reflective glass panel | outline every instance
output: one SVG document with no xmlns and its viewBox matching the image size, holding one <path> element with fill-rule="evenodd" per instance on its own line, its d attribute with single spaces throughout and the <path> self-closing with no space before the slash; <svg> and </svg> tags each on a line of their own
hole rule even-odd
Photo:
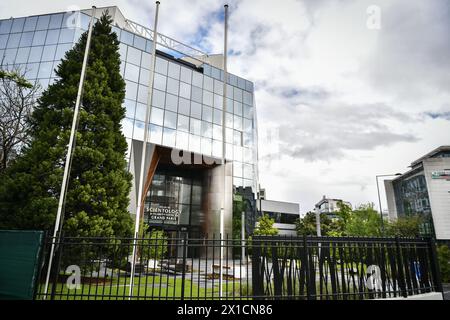
<svg viewBox="0 0 450 320">
<path fill-rule="evenodd" d="M 166 89 L 166 83 L 167 77 L 163 75 L 156 73 L 154 75 L 154 88 L 158 89 L 159 90 L 165 91 Z"/>
<path fill-rule="evenodd" d="M 191 102 L 191 108 L 190 113 L 191 117 L 198 118 L 196 119 L 201 119 L 202 113 L 202 105 L 198 103 L 194 102 Z"/>
<path fill-rule="evenodd" d="M 188 84 L 183 82 L 180 82 L 180 89 L 179 93 L 180 97 L 187 98 L 185 99 L 190 99 L 191 89 L 191 85 Z"/>
<path fill-rule="evenodd" d="M 164 110 L 162 109 L 156 108 L 152 108 L 151 113 L 151 123 L 162 126 L 164 122 Z"/>
<path fill-rule="evenodd" d="M 177 64 L 172 62 L 169 62 L 168 75 L 170 77 L 178 80 L 180 77 L 180 65 Z"/>
<path fill-rule="evenodd" d="M 167 110 L 165 111 L 164 126 L 169 128 L 176 129 L 177 125 L 177 113 L 168 111 Z"/>
<path fill-rule="evenodd" d="M 212 117 L 213 109 L 210 107 L 203 105 L 202 110 L 202 120 L 209 121 L 207 122 L 212 122 Z"/>
<path fill-rule="evenodd" d="M 186 67 L 183 66 L 181 67 L 180 80 L 189 84 L 191 84 L 192 74 L 192 70 Z"/>
<path fill-rule="evenodd" d="M 7 46 L 7 48 L 15 48 L 19 47 L 20 39 L 21 35 L 20 33 L 16 33 L 14 34 L 10 34 Z"/>
<path fill-rule="evenodd" d="M 167 92 L 172 93 L 170 94 L 178 95 L 179 89 L 179 81 L 171 78 L 168 78 L 167 81 Z"/>
<path fill-rule="evenodd" d="M 178 115 L 177 126 L 178 130 L 185 131 L 189 131 L 189 117 L 181 115 Z"/>
<path fill-rule="evenodd" d="M 36 25 L 38 18 L 39 17 L 35 16 L 33 17 L 27 17 L 25 23 L 23 31 L 25 32 L 28 31 L 34 31 L 36 29 Z"/>
<path fill-rule="evenodd" d="M 190 101 L 186 99 L 183 98 L 179 98 L 178 113 L 189 116 L 190 112 Z"/>
<path fill-rule="evenodd" d="M 162 91 L 157 90 L 153 90 L 153 92 L 152 105 L 160 108 L 164 108 L 165 102 L 165 93 Z"/>
<path fill-rule="evenodd" d="M 17 54 L 15 61 L 15 63 L 25 63 L 27 62 L 30 51 L 30 48 L 28 47 L 24 48 L 19 48 Z"/>
<path fill-rule="evenodd" d="M 166 99 L 165 108 L 168 110 L 172 111 L 177 112 L 178 108 L 178 97 L 174 95 L 170 94 L 166 94 Z"/>
<path fill-rule="evenodd" d="M 32 44 L 33 46 L 42 45 L 45 43 L 45 39 L 47 31 L 36 31 L 34 35 L 34 36 Z"/>
<path fill-rule="evenodd" d="M 41 61 L 41 57 L 43 49 L 43 47 L 42 46 L 38 46 L 36 47 L 32 47 L 30 51 L 29 62 L 39 62 Z"/>
<path fill-rule="evenodd" d="M 23 33 L 21 38 L 20 45 L 21 47 L 30 46 L 32 45 L 33 38 L 34 32 L 26 32 L 24 33 Z"/>
<path fill-rule="evenodd" d="M 54 60 L 55 55 L 56 51 L 56 45 L 50 45 L 44 47 L 42 57 L 42 61 L 49 61 Z"/>
</svg>

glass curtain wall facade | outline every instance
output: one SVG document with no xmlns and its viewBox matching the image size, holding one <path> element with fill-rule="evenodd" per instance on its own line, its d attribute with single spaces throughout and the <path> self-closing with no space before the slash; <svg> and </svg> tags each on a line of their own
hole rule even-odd
<svg viewBox="0 0 450 320">
<path fill-rule="evenodd" d="M 223 106 L 223 71 L 208 64 L 204 64 L 198 67 L 174 58 L 169 55 L 159 52 L 156 58 L 153 97 L 149 130 L 149 142 L 161 146 L 180 149 L 218 158 L 222 158 L 222 111 L 225 107 L 226 160 L 232 161 L 233 186 L 251 187 L 256 193 L 257 179 L 257 135 L 253 83 L 232 74 L 228 74 L 226 104 Z M 55 69 L 65 54 L 88 28 L 90 16 L 82 12 L 69 12 L 0 20 L 0 50 L 1 68 L 6 69 L 17 66 L 26 71 L 26 79 L 39 82 L 44 89 L 56 79 Z M 143 141 L 152 45 L 150 40 L 119 27 L 115 24 L 112 30 L 117 33 L 120 43 L 121 73 L 126 83 L 126 95 L 124 103 L 126 116 L 122 124 L 123 131 L 128 143 L 127 159 L 129 164 L 132 140 Z M 161 177 L 157 175 L 156 182 Z"/>
</svg>

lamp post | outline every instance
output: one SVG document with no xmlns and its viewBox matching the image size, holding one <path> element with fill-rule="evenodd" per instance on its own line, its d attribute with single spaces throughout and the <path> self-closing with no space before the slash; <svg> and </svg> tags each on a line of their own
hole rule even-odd
<svg viewBox="0 0 450 320">
<path fill-rule="evenodd" d="M 401 176 L 401 173 L 397 173 L 395 174 L 390 174 L 376 175 L 376 181 L 378 196 L 379 203 L 379 207 L 381 222 L 381 233 L 383 236 L 384 232 L 384 223 L 382 210 L 380 193 L 378 179 L 380 177 L 399 176 Z"/>
</svg>

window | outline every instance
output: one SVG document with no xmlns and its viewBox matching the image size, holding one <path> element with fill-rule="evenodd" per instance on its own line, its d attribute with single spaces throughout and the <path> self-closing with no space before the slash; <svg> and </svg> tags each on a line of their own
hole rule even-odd
<svg viewBox="0 0 450 320">
<path fill-rule="evenodd" d="M 45 46 L 43 50 L 42 59 L 40 60 L 45 61 L 53 61 L 55 56 L 56 48 L 58 46 L 54 45 L 49 45 L 51 46 Z"/>
<path fill-rule="evenodd" d="M 141 67 L 140 70 L 140 72 L 139 83 L 144 85 L 148 86 L 149 82 L 150 73 L 149 70 L 145 69 Z"/>
<path fill-rule="evenodd" d="M 44 15 L 46 16 L 39 16 L 38 19 L 36 27 L 36 30 L 43 30 L 48 29 L 49 22 L 50 20 L 50 16 L 48 15 Z"/>
<path fill-rule="evenodd" d="M 164 122 L 164 110 L 162 109 L 156 108 L 152 108 L 151 113 L 151 118 L 150 122 L 154 124 L 162 126 Z"/>
<path fill-rule="evenodd" d="M 139 66 L 141 61 L 141 51 L 133 47 L 128 47 L 127 59 L 127 62 L 132 63 Z"/>
<path fill-rule="evenodd" d="M 176 137 L 176 131 L 171 129 L 165 128 L 164 127 L 163 136 L 163 144 L 171 147 L 175 147 Z"/>
<path fill-rule="evenodd" d="M 157 144 L 161 144 L 162 139 L 162 135 L 163 131 L 162 130 L 163 128 L 159 126 L 154 125 L 150 125 L 150 142 L 153 143 Z"/>
<path fill-rule="evenodd" d="M 148 87 L 143 85 L 139 85 L 138 88 L 139 89 L 138 94 L 137 101 L 143 103 L 147 103 L 148 99 Z"/>
<path fill-rule="evenodd" d="M 7 48 L 15 48 L 19 47 L 20 40 L 21 34 L 19 33 L 15 33 L 17 34 L 10 34 L 7 46 Z"/>
<path fill-rule="evenodd" d="M 191 108 L 190 113 L 191 117 L 198 118 L 196 119 L 201 119 L 202 113 L 202 108 L 201 104 L 195 102 L 191 102 Z"/>
<path fill-rule="evenodd" d="M 45 43 L 46 31 L 36 31 L 34 35 L 33 41 L 32 44 L 33 46 L 42 45 Z"/>
<path fill-rule="evenodd" d="M 125 98 L 133 100 L 136 100 L 137 92 L 138 87 L 136 83 L 129 81 L 126 80 L 126 91 Z"/>
<path fill-rule="evenodd" d="M 125 30 L 122 30 L 121 33 L 120 42 L 130 45 L 133 45 L 133 34 Z"/>
<path fill-rule="evenodd" d="M 200 73 L 194 71 L 193 74 L 192 81 L 192 85 L 201 88 L 203 88 L 203 75 Z"/>
<path fill-rule="evenodd" d="M 201 130 L 202 122 L 200 120 L 194 119 L 191 118 L 190 125 L 190 133 L 196 135 L 201 135 Z"/>
<path fill-rule="evenodd" d="M 204 76 L 203 88 L 206 90 L 207 90 L 212 92 L 213 90 L 213 79 L 207 76 Z"/>
<path fill-rule="evenodd" d="M 223 96 L 215 94 L 214 95 L 214 107 L 220 109 L 222 109 L 223 103 Z"/>
<path fill-rule="evenodd" d="M 23 33 L 21 38 L 20 45 L 22 47 L 30 46 L 32 45 L 33 37 L 34 33 L 32 32 L 27 32 Z"/>
<path fill-rule="evenodd" d="M 153 92 L 152 105 L 156 107 L 163 108 L 164 108 L 165 102 L 165 93 L 162 91 L 157 90 L 153 90 Z"/>
<path fill-rule="evenodd" d="M 54 30 L 50 30 L 47 32 L 47 36 L 46 39 L 45 44 L 57 44 L 58 42 L 60 30 L 58 29 Z"/>
<path fill-rule="evenodd" d="M 27 62 L 30 51 L 30 48 L 28 47 L 26 48 L 19 48 L 17 54 L 15 61 L 15 63 L 25 63 Z"/>
<path fill-rule="evenodd" d="M 188 132 L 189 130 L 189 117 L 181 115 L 178 115 L 178 122 L 177 126 L 178 130 L 184 131 Z"/>
<path fill-rule="evenodd" d="M 135 118 L 138 120 L 145 121 L 146 119 L 146 113 L 147 105 L 142 103 L 137 103 L 136 108 Z"/>
<path fill-rule="evenodd" d="M 40 64 L 40 66 L 38 76 L 38 78 L 50 78 L 50 77 L 52 70 L 53 62 L 44 62 Z"/>
<path fill-rule="evenodd" d="M 178 95 L 179 91 L 179 81 L 171 78 L 168 78 L 167 81 L 167 92 L 172 93 L 170 94 Z"/>
<path fill-rule="evenodd" d="M 212 93 L 208 91 L 203 90 L 203 104 L 205 104 L 209 106 L 213 106 L 213 93 Z"/>
<path fill-rule="evenodd" d="M 154 88 L 158 89 L 159 90 L 165 91 L 166 89 L 166 83 L 167 77 L 157 73 L 155 73 L 154 76 Z"/>
<path fill-rule="evenodd" d="M 143 141 L 144 137 L 144 135 L 145 123 L 141 121 L 136 120 L 135 122 L 133 134 L 133 139 L 139 140 Z"/>
<path fill-rule="evenodd" d="M 51 15 L 49 26 L 49 29 L 56 29 L 61 27 L 62 22 L 63 18 L 63 14 L 62 13 L 60 14 L 55 14 Z"/>
<path fill-rule="evenodd" d="M 242 121 L 243 121 L 241 117 L 237 115 L 234 115 L 234 129 L 242 131 Z"/>
<path fill-rule="evenodd" d="M 250 92 L 244 91 L 243 94 L 243 102 L 246 104 L 251 105 L 253 104 L 253 100 L 252 95 Z"/>
<path fill-rule="evenodd" d="M 64 57 L 65 53 L 71 49 L 73 44 L 59 44 L 57 47 L 55 58 L 55 60 L 60 60 Z"/>
<path fill-rule="evenodd" d="M 9 35 L 7 34 L 3 35 L 0 35 L 0 49 L 2 49 L 6 48 L 7 43 Z"/>
<path fill-rule="evenodd" d="M 126 112 L 126 117 L 130 118 L 134 118 L 135 114 L 135 102 L 130 100 L 125 99 L 124 104 L 124 105 Z"/>
<path fill-rule="evenodd" d="M 216 124 L 221 125 L 222 123 L 222 111 L 217 109 L 214 109 L 213 114 L 213 122 Z"/>
<path fill-rule="evenodd" d="M 212 113 L 213 115 L 213 109 L 210 107 L 203 105 L 202 110 L 202 120 L 209 121 L 207 122 L 212 122 L 212 117 L 213 119 Z"/>
<path fill-rule="evenodd" d="M 139 67 L 129 63 L 126 63 L 125 74 L 125 79 L 130 80 L 136 82 L 138 82 L 139 76 Z"/>
<path fill-rule="evenodd" d="M 234 100 L 241 102 L 242 102 L 243 98 L 242 99 L 243 91 L 241 89 L 234 87 L 233 92 L 233 96 Z"/>
<path fill-rule="evenodd" d="M 242 103 L 235 101 L 234 102 L 234 113 L 237 115 L 242 116 L 243 112 L 243 107 Z"/>
<path fill-rule="evenodd" d="M 17 19 L 14 19 L 12 24 L 11 33 L 13 33 L 22 32 L 25 20 L 25 18 L 21 18 Z"/>
<path fill-rule="evenodd" d="M 244 113 L 244 117 L 251 119 L 253 118 L 253 108 L 247 105 L 244 105 L 243 108 Z"/>
<path fill-rule="evenodd" d="M 179 100 L 178 113 L 189 116 L 190 112 L 190 101 L 186 99 L 182 98 L 179 98 Z"/>
<path fill-rule="evenodd" d="M 39 62 L 41 61 L 41 57 L 43 49 L 42 45 L 37 47 L 32 47 L 30 51 L 29 62 Z"/>
<path fill-rule="evenodd" d="M 6 34 L 10 33 L 11 28 L 12 24 L 12 19 L 8 19 L 10 20 L 5 20 L 1 21 L 0 30 L 0 34 Z"/>
<path fill-rule="evenodd" d="M 179 93 L 180 97 L 183 97 L 187 99 L 190 99 L 191 89 L 191 85 L 188 84 L 183 82 L 180 82 L 180 89 Z"/>
<path fill-rule="evenodd" d="M 164 126 L 169 128 L 176 129 L 177 127 L 177 113 L 168 111 L 167 110 L 165 111 Z"/>
<path fill-rule="evenodd" d="M 233 128 L 233 115 L 229 113 L 226 113 L 225 115 L 225 119 L 226 127 L 231 128 Z"/>
<path fill-rule="evenodd" d="M 74 41 L 75 29 L 68 29 L 66 28 L 61 30 L 60 35 L 59 42 L 62 43 L 69 43 Z"/>
<path fill-rule="evenodd" d="M 194 86 L 192 86 L 192 90 L 191 99 L 196 102 L 201 103 L 202 103 L 202 89 L 198 87 Z"/>
<path fill-rule="evenodd" d="M 3 61 L 2 61 L 4 65 L 11 64 L 13 64 L 18 50 L 16 49 L 7 49 L 4 51 L 4 55 L 2 57 Z"/>
<path fill-rule="evenodd" d="M 216 140 L 222 141 L 222 134 L 223 136 L 222 130 L 222 126 L 213 124 L 213 139 Z"/>
<path fill-rule="evenodd" d="M 172 62 L 169 62 L 168 75 L 170 77 L 179 80 L 180 78 L 180 65 L 177 64 Z"/>
<path fill-rule="evenodd" d="M 36 28 L 36 26 L 38 18 L 37 16 L 33 17 L 28 17 L 25 22 L 23 31 L 25 32 L 28 31 L 34 31 Z"/>
<path fill-rule="evenodd" d="M 214 93 L 220 95 L 224 96 L 223 95 L 223 82 L 216 80 L 214 80 Z"/>
<path fill-rule="evenodd" d="M 37 76 L 38 69 L 39 67 L 39 63 L 29 63 L 26 68 L 27 72 L 26 76 L 28 80 L 29 79 L 35 79 Z"/>
<path fill-rule="evenodd" d="M 174 95 L 170 94 L 166 94 L 166 99 L 165 108 L 168 110 L 175 112 L 177 112 L 178 108 L 178 97 Z"/>
<path fill-rule="evenodd" d="M 191 84 L 192 78 L 192 70 L 182 66 L 181 68 L 180 79 L 182 81 L 186 83 Z"/>
<path fill-rule="evenodd" d="M 161 74 L 166 75 L 167 75 L 168 61 L 158 57 L 156 57 L 155 67 L 155 71 Z"/>
<path fill-rule="evenodd" d="M 127 118 L 125 118 L 122 122 L 123 134 L 124 132 L 125 137 L 130 138 L 132 138 L 133 130 L 133 119 Z"/>
<path fill-rule="evenodd" d="M 213 129 L 212 124 L 204 121 L 202 123 L 202 130 L 201 135 L 204 137 L 212 138 L 213 136 Z"/>
<path fill-rule="evenodd" d="M 141 50 L 145 50 L 146 41 L 145 38 L 135 35 L 134 38 L 134 46 L 140 49 Z"/>
</svg>

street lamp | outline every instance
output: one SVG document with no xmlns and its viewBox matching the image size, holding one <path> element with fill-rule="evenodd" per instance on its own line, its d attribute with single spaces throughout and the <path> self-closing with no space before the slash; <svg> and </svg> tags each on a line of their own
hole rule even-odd
<svg viewBox="0 0 450 320">
<path fill-rule="evenodd" d="M 376 175 L 376 181 L 378 194 L 379 206 L 381 222 L 381 230 L 382 236 L 384 233 L 384 223 L 382 210 L 380 193 L 378 179 L 380 177 L 399 176 L 403 175 L 401 173 L 397 173 L 395 174 L 390 174 Z"/>
</svg>

